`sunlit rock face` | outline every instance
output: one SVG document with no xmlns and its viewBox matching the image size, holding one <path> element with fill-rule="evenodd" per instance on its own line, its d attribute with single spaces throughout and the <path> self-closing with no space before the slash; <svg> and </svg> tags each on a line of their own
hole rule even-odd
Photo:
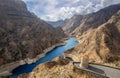
<svg viewBox="0 0 120 78">
<path fill-rule="evenodd" d="M 2 65 L 16 61 L 21 60 L 27 58 L 33 58 L 37 56 L 39 54 L 43 53 L 43 49 L 44 50 L 49 47 L 57 43 L 61 43 L 62 42 L 62 38 L 65 36 L 64 33 L 59 30 L 60 31 L 58 31 L 50 25 L 48 24 L 44 21 L 38 18 L 34 14 L 29 12 L 27 9 L 26 4 L 21 0 L 0 0 L 0 65 Z M 61 34 L 62 32 L 62 36 Z"/>
<path fill-rule="evenodd" d="M 79 46 L 78 45 L 75 49 L 79 52 L 77 53 L 88 53 L 90 57 L 90 59 L 97 62 L 100 61 L 108 62 L 112 62 L 116 60 L 119 60 L 120 58 L 119 59 L 120 51 L 120 11 L 117 12 L 105 23 L 101 25 L 94 29 L 89 29 L 86 31 L 80 36 L 78 34 L 78 39 L 80 43 Z"/>
</svg>

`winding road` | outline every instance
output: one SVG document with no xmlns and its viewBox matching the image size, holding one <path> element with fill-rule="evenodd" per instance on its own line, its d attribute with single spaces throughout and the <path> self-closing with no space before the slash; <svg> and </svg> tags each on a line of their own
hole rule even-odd
<svg viewBox="0 0 120 78">
<path fill-rule="evenodd" d="M 74 67 L 78 69 L 83 70 L 97 74 L 111 78 L 120 78 L 120 69 L 118 68 L 111 67 L 103 65 L 96 64 L 92 63 L 90 63 L 87 69 L 83 69 L 79 67 L 80 62 L 73 62 Z"/>
</svg>

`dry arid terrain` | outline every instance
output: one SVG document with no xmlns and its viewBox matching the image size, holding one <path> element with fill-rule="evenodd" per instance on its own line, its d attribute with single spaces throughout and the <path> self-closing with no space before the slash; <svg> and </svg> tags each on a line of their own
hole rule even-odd
<svg viewBox="0 0 120 78">
<path fill-rule="evenodd" d="M 27 74 L 23 74 L 18 77 L 21 78 L 104 78 L 104 77 L 94 74 L 84 71 L 82 71 L 76 70 L 73 66 L 72 60 L 71 62 L 69 59 L 64 59 L 60 57 L 55 58 L 52 62 L 49 62 L 41 64 L 34 69 L 31 73 Z"/>
<path fill-rule="evenodd" d="M 74 33 L 77 38 L 77 39 L 80 43 L 80 44 L 73 48 L 65 52 L 65 54 L 69 54 L 72 55 L 73 62 L 69 60 L 71 59 L 67 59 L 59 57 L 50 62 L 45 63 L 41 64 L 34 69 L 31 73 L 27 74 L 20 75 L 20 78 L 104 78 L 104 77 L 96 75 L 96 74 L 89 73 L 85 71 L 79 71 L 75 69 L 74 70 L 73 61 L 78 62 L 83 54 L 85 54 L 89 55 L 89 62 L 93 62 L 99 64 L 107 65 L 109 66 L 116 67 L 120 68 L 120 10 L 116 11 L 118 12 L 113 13 L 113 15 L 107 20 L 103 22 L 98 26 L 94 28 L 88 28 L 83 31 L 77 29 Z M 90 21 L 89 22 L 90 24 Z"/>
<path fill-rule="evenodd" d="M 0 66 L 6 64 L 17 61 L 27 58 L 34 58 L 38 55 L 44 53 L 43 49 L 44 50 L 58 43 L 60 43 L 62 42 L 62 38 L 65 36 L 64 32 L 60 29 L 56 29 L 54 28 L 50 25 L 44 21 L 38 18 L 32 13 L 28 11 L 26 5 L 23 1 L 19 0 L 0 0 L 0 35 L 0 55 Z"/>
<path fill-rule="evenodd" d="M 63 43 L 66 37 L 66 33 L 68 36 L 75 36 L 79 44 L 73 48 L 72 48 L 68 50 L 60 57 L 58 57 L 54 59 L 50 62 L 43 63 L 34 68 L 32 72 L 20 75 L 19 78 L 104 78 L 102 76 L 88 72 L 80 70 L 75 69 L 73 62 L 80 62 L 81 57 L 84 55 L 88 55 L 89 57 L 89 62 L 116 67 L 120 68 L 120 4 L 117 4 L 106 7 L 96 12 L 84 15 L 75 15 L 71 18 L 68 20 L 62 21 L 62 25 L 64 25 L 65 26 L 58 27 L 54 27 L 36 16 L 34 13 L 29 12 L 25 3 L 21 0 L 0 0 L 0 74 L 2 73 L 3 76 L 6 75 L 6 71 L 10 76 L 10 72 L 16 67 L 20 65 L 28 63 L 27 61 L 28 61 L 35 58 L 39 55 L 44 56 L 47 52 Z M 71 56 L 70 58 L 66 58 L 63 56 L 67 55 Z M 37 58 L 37 60 L 39 59 L 41 58 Z M 30 61 L 30 63 L 34 63 L 32 62 Z M 33 61 L 36 62 L 36 60 Z"/>
</svg>

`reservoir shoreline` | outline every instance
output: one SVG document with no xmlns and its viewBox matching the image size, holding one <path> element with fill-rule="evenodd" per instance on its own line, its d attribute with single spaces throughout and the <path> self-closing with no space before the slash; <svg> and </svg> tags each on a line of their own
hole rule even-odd
<svg viewBox="0 0 120 78">
<path fill-rule="evenodd" d="M 43 49 L 44 53 L 38 55 L 34 58 L 33 59 L 27 58 L 26 59 L 14 62 L 4 65 L 0 66 L 0 76 L 9 76 L 13 74 L 11 72 L 16 68 L 21 65 L 27 64 L 31 64 L 36 62 L 37 61 L 41 58 L 45 56 L 46 54 L 47 53 L 54 49 L 54 48 L 65 45 L 67 43 L 65 42 L 61 43 L 59 43 L 52 46 L 44 50 Z"/>
</svg>

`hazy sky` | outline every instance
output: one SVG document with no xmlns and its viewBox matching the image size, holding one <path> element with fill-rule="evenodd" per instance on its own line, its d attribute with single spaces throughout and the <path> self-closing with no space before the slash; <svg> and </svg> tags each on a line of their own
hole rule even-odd
<svg viewBox="0 0 120 78">
<path fill-rule="evenodd" d="M 54 21 L 63 19 L 68 18 L 69 18 L 75 14 L 85 14 L 97 11 L 102 8 L 110 5 L 120 3 L 120 0 L 22 0 L 26 3 L 29 10 L 34 13 L 39 17 L 44 20 L 49 21 Z"/>
</svg>

